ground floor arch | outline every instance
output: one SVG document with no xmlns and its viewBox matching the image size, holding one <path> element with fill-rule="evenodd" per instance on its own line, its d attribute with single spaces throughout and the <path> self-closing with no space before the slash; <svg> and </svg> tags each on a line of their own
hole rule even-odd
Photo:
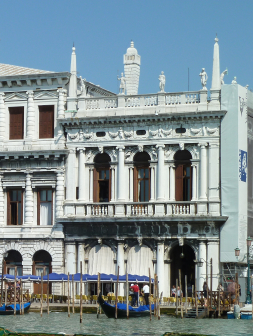
<svg viewBox="0 0 253 336">
<path fill-rule="evenodd" d="M 17 271 L 17 275 L 21 276 L 22 274 L 23 276 L 23 268 L 22 263 L 23 259 L 22 256 L 19 251 L 15 250 L 11 250 L 7 251 L 7 254 L 4 260 L 4 273 L 6 274 L 15 275 L 15 268 Z"/>
<path fill-rule="evenodd" d="M 33 256 L 33 260 L 32 271 L 33 275 L 41 276 L 41 274 L 46 275 L 50 273 L 52 273 L 52 268 L 51 264 L 52 262 L 52 258 L 50 254 L 46 251 L 44 250 L 40 250 L 36 252 L 35 252 Z M 39 283 L 34 283 L 34 293 L 36 294 L 40 294 L 41 292 L 41 284 Z M 43 283 L 43 293 L 47 293 L 47 283 Z M 49 286 L 49 291 L 51 294 L 51 283 Z"/>
<path fill-rule="evenodd" d="M 149 247 L 145 245 L 140 246 L 138 245 L 134 245 L 129 251 L 127 261 L 127 272 L 130 274 L 144 275 L 148 276 L 149 274 L 149 267 L 150 269 L 152 279 L 154 276 L 153 260 L 154 256 L 153 257 L 153 252 Z"/>
<path fill-rule="evenodd" d="M 194 251 L 190 246 L 185 244 L 185 245 L 181 246 L 177 245 L 173 247 L 172 248 L 170 252 L 171 268 L 171 287 L 176 284 L 176 279 L 179 279 L 179 270 L 181 270 L 181 277 L 183 294 L 185 295 L 185 284 L 188 288 L 188 292 L 191 293 L 191 286 L 195 284 L 195 255 Z M 187 283 L 186 285 L 185 282 L 185 277 L 187 274 Z"/>
</svg>

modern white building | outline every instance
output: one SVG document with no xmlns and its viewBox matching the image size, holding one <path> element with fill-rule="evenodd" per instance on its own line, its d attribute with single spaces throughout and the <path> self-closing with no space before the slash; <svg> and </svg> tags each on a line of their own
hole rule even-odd
<svg viewBox="0 0 253 336">
<path fill-rule="evenodd" d="M 216 289 L 219 281 L 226 281 L 226 275 L 238 262 L 233 253 L 237 246 L 245 253 L 247 233 L 252 234 L 252 228 L 248 227 L 253 218 L 252 163 L 252 152 L 247 154 L 252 145 L 253 93 L 236 83 L 224 84 L 220 71 L 218 38 L 214 45 L 212 85 L 209 93 L 206 87 L 206 74 L 203 68 L 201 74 L 202 89 L 198 91 L 169 93 L 164 90 L 165 77 L 160 77 L 159 93 L 138 95 L 140 68 L 140 57 L 132 42 L 124 57 L 124 74 L 120 79 L 120 94 L 114 94 L 77 76 L 76 55 L 74 46 L 72 51 L 70 72 L 58 73 L 0 64 L 0 258 L 7 251 L 8 255 L 4 261 L 5 272 L 13 273 L 16 265 L 20 274 L 39 274 L 43 272 L 79 272 L 82 261 L 84 273 L 95 274 L 99 272 L 116 274 L 117 266 L 121 275 L 127 273 L 143 275 L 158 273 L 160 291 L 165 296 L 170 296 L 170 288 L 176 281 L 181 269 L 183 286 L 187 274 L 187 282 L 201 290 L 207 273 L 210 279 L 210 261 L 212 257 L 213 288 Z M 89 285 L 85 290 L 91 294 L 95 291 L 95 285 Z M 110 284 L 104 284 L 103 292 L 111 291 Z"/>
</svg>

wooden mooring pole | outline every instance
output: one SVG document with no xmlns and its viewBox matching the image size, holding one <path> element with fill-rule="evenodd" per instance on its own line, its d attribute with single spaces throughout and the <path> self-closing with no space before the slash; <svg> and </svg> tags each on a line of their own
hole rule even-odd
<svg viewBox="0 0 253 336">
<path fill-rule="evenodd" d="M 47 312 L 49 315 L 49 274 L 48 272 L 47 279 Z"/>
<path fill-rule="evenodd" d="M 14 315 L 16 315 L 16 297 L 17 293 L 16 288 L 16 284 L 17 272 L 17 268 L 15 265 L 15 270 L 14 285 Z"/>
<path fill-rule="evenodd" d="M 68 317 L 70 317 L 70 294 L 69 279 L 69 271 L 68 274 L 67 286 L 67 290 L 68 304 Z"/>
<path fill-rule="evenodd" d="M 75 297 L 74 293 L 75 295 L 74 290 L 75 289 L 74 282 L 74 276 L 72 273 L 72 312 L 74 315 L 75 311 Z"/>
<path fill-rule="evenodd" d="M 128 272 L 126 272 L 126 296 L 127 312 L 127 319 L 129 319 L 129 287 L 128 276 Z"/>
<path fill-rule="evenodd" d="M 178 314 L 178 279 L 176 279 L 176 317 Z"/>
<path fill-rule="evenodd" d="M 149 270 L 149 303 L 150 317 L 150 321 L 152 320 L 152 316 L 151 301 L 151 276 L 150 267 Z"/>
<path fill-rule="evenodd" d="M 210 297 L 210 308 L 212 308 L 212 300 L 213 290 L 212 286 L 213 278 L 213 270 L 212 261 L 212 257 L 210 260 L 210 288 L 211 292 Z"/>
<path fill-rule="evenodd" d="M 187 275 L 185 275 L 185 313 L 187 313 L 188 301 L 188 294 L 187 279 Z"/>
<path fill-rule="evenodd" d="M 118 293 L 119 277 L 119 267 L 118 265 L 117 272 L 117 276 L 116 291 L 115 306 L 115 319 L 117 319 L 118 307 Z"/>
<path fill-rule="evenodd" d="M 100 294 L 100 274 L 98 271 L 97 289 L 97 300 Z M 100 306 L 97 302 L 97 318 L 99 318 L 99 313 L 100 309 L 99 308 Z"/>
<path fill-rule="evenodd" d="M 82 261 L 80 261 L 80 323 L 82 323 Z"/>
<path fill-rule="evenodd" d="M 196 313 L 196 317 L 198 317 L 198 301 L 197 286 L 197 281 L 195 277 L 195 303 Z"/>
<path fill-rule="evenodd" d="M 181 269 L 179 269 L 179 280 L 180 294 L 180 304 L 181 302 L 180 306 L 181 314 L 181 318 L 183 318 L 183 313 L 182 298 L 182 294 L 181 296 L 182 290 L 181 275 Z"/>
<path fill-rule="evenodd" d="M 41 306 L 40 304 L 41 308 L 41 309 L 40 313 L 42 318 L 43 310 L 43 273 L 41 273 L 41 296 L 40 300 Z"/>
</svg>

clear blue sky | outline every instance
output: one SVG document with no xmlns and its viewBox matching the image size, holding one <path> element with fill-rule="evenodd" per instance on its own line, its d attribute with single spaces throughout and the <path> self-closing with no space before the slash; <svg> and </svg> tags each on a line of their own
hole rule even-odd
<svg viewBox="0 0 253 336">
<path fill-rule="evenodd" d="M 230 83 L 235 75 L 238 83 L 244 86 L 248 84 L 253 90 L 253 0 L 221 0 L 217 1 L 173 0 L 156 1 L 146 0 L 95 0 L 91 1 L 79 0 L 46 0 L 40 1 L 0 0 L 0 10 L 1 20 L 0 33 L 0 63 L 4 63 L 54 71 L 69 71 L 71 50 L 74 41 L 76 47 L 78 72 L 82 77 L 111 91 L 118 92 L 118 86 L 117 75 L 123 71 L 123 55 L 133 39 L 138 52 L 141 56 L 141 69 L 139 93 L 156 93 L 159 88 L 158 77 L 162 69 L 166 76 L 166 85 L 165 90 L 169 92 L 188 91 L 188 67 L 190 72 L 190 90 L 197 90 L 201 89 L 199 73 L 204 66 L 209 77 L 207 88 L 211 86 L 212 65 L 214 38 L 217 33 L 219 39 L 221 71 L 228 69 L 228 74 L 225 78 L 225 83 Z"/>
</svg>

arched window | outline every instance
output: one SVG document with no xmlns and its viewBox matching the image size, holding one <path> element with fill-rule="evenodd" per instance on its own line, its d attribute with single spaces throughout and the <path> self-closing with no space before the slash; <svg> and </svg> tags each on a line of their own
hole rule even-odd
<svg viewBox="0 0 253 336">
<path fill-rule="evenodd" d="M 150 164 L 149 162 L 150 158 L 149 154 L 146 152 L 138 152 L 134 157 L 134 202 L 148 202 L 150 199 L 150 167 L 149 169 Z"/>
<path fill-rule="evenodd" d="M 22 264 L 22 258 L 21 253 L 15 250 L 9 250 L 8 253 L 7 257 L 4 260 L 4 273 L 6 274 L 15 275 L 15 267 L 17 270 L 17 275 L 21 276 L 23 275 Z"/>
<path fill-rule="evenodd" d="M 192 182 L 191 180 L 192 176 L 191 161 L 190 161 L 192 158 L 191 153 L 187 150 L 180 150 L 175 153 L 174 157 L 175 163 L 175 180 L 176 178 L 175 185 L 175 193 L 176 201 L 191 201 L 192 193 Z"/>
<path fill-rule="evenodd" d="M 41 274 L 46 275 L 52 272 L 51 261 L 52 263 L 52 258 L 50 254 L 46 251 L 44 250 L 39 250 L 34 254 L 33 259 L 33 275 L 41 276 Z M 39 294 L 41 293 L 41 284 L 39 283 L 34 283 L 34 293 Z M 47 283 L 43 283 L 43 293 L 47 293 Z M 51 292 L 51 284 L 49 288 L 50 294 Z"/>
<path fill-rule="evenodd" d="M 103 154 L 99 154 L 95 156 L 94 163 L 94 170 L 93 191 L 93 201 L 96 202 L 109 202 L 111 199 L 111 179 L 110 162 L 111 160 L 108 154 L 104 153 Z"/>
</svg>

